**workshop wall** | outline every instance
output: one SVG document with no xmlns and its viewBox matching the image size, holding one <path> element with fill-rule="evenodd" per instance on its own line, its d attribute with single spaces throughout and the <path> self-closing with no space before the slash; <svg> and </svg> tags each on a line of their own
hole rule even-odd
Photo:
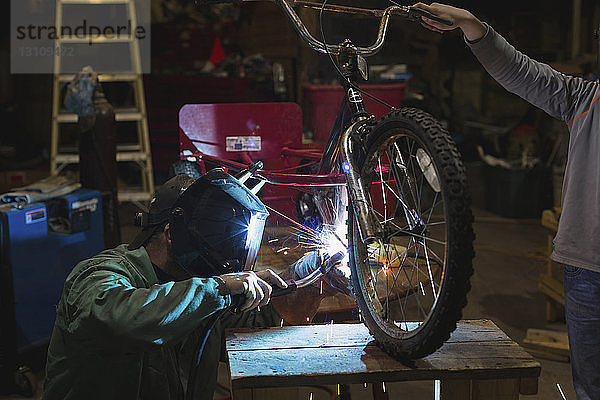
<svg viewBox="0 0 600 400">
<path fill-rule="evenodd" d="M 199 10 L 190 2 L 170 0 L 153 0 L 152 74 L 146 77 L 146 92 L 157 181 L 163 179 L 170 163 L 177 155 L 177 111 L 181 105 L 190 102 L 274 101 L 282 100 L 295 101 L 304 106 L 302 85 L 313 82 L 329 83 L 334 79 L 328 57 L 316 54 L 300 41 L 281 11 L 272 3 L 256 3 Z M 405 64 L 412 77 L 405 103 L 425 108 L 447 123 L 454 135 L 467 144 L 460 146 L 468 156 L 474 154 L 468 144 L 474 130 L 465 128 L 465 121 L 477 121 L 493 125 L 514 125 L 526 114 L 527 106 L 523 101 L 507 93 L 488 77 L 470 53 L 457 31 L 441 36 L 400 20 L 394 20 L 390 27 L 390 37 L 380 54 L 368 60 L 371 65 Z M 595 50 L 591 32 L 600 22 L 600 4 L 593 0 L 581 0 L 583 12 L 579 28 L 581 39 L 579 54 L 571 58 L 572 20 L 572 3 L 558 0 L 483 2 L 472 0 L 458 0 L 450 3 L 469 9 L 493 26 L 518 48 L 532 57 L 550 63 L 563 72 L 583 75 L 592 71 Z M 4 128 L 0 144 L 4 146 L 0 169 L 11 169 L 17 161 L 33 158 L 31 163 L 46 167 L 50 137 L 51 99 L 51 76 L 9 75 L 9 2 L 1 2 L 4 35 L 0 41 L 0 120 Z M 323 28 L 329 41 L 336 42 L 348 35 L 358 43 L 371 41 L 377 26 L 371 21 L 353 18 L 324 17 Z M 226 67 L 206 68 L 215 48 L 217 37 L 224 51 Z M 356 6 L 385 7 L 390 3 L 382 0 L 339 0 Z M 271 69 L 275 63 L 283 68 L 282 90 L 275 92 Z M 301 13 L 312 32 L 318 33 L 318 13 L 308 10 Z M 18 157 L 11 147 L 20 149 Z M 418 100 L 411 92 L 422 95 Z"/>
</svg>

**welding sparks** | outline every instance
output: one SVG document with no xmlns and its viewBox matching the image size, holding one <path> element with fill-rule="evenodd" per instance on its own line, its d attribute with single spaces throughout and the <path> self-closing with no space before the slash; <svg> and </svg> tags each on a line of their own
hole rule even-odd
<svg viewBox="0 0 600 400">
<path fill-rule="evenodd" d="M 382 382 L 382 387 L 384 394 L 386 391 L 386 387 L 385 382 Z"/>
<path fill-rule="evenodd" d="M 311 392 L 310 391 L 309 400 L 313 400 L 313 393 Z"/>
<path fill-rule="evenodd" d="M 306 318 L 307 323 L 308 322 L 310 322 L 310 319 L 308 315 Z"/>
<path fill-rule="evenodd" d="M 320 293 L 322 296 L 323 292 L 323 282 L 321 279 L 320 284 Z"/>
<path fill-rule="evenodd" d="M 339 252 L 345 253 L 345 257 L 341 261 L 338 270 L 342 272 L 346 277 L 350 277 L 350 270 L 348 266 L 349 258 L 347 241 L 342 240 L 342 237 L 346 237 L 347 233 L 347 228 L 346 221 L 344 218 L 343 221 L 335 225 L 324 225 L 319 236 L 319 242 L 317 246 L 328 255 L 331 256 Z"/>
<path fill-rule="evenodd" d="M 285 320 L 281 319 L 280 326 L 281 327 L 283 327 L 284 321 Z"/>
<path fill-rule="evenodd" d="M 289 250 L 289 247 L 282 247 L 282 248 L 277 250 L 276 252 L 279 253 L 284 252 L 285 255 L 286 253 L 286 251 Z"/>
<path fill-rule="evenodd" d="M 560 393 L 562 398 L 564 399 L 562 400 L 567 400 L 565 395 L 559 383 L 556 383 L 558 389 Z"/>
</svg>

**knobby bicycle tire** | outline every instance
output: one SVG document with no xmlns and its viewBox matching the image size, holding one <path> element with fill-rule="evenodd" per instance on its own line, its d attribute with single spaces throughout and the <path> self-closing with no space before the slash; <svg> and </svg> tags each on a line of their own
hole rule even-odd
<svg viewBox="0 0 600 400">
<path fill-rule="evenodd" d="M 368 194 L 371 208 L 384 227 L 385 238 L 369 246 L 361 241 L 352 207 L 349 207 L 348 230 L 351 275 L 357 302 L 364 322 L 380 347 L 389 354 L 398 359 L 413 359 L 427 356 L 439 348 L 450 336 L 462 314 L 470 287 L 469 279 L 472 274 L 473 242 L 472 215 L 465 171 L 458 151 L 448 132 L 432 116 L 421 110 L 412 108 L 402 108 L 391 112 L 380 119 L 370 121 L 366 126 L 366 139 L 355 161 Z"/>
</svg>

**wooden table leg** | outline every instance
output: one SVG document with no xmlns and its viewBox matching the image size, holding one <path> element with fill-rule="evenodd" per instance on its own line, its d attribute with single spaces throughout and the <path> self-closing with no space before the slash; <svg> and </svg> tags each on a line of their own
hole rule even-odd
<svg viewBox="0 0 600 400">
<path fill-rule="evenodd" d="M 351 395 L 350 386 L 347 384 L 338 384 L 337 387 L 337 395 L 336 400 L 351 400 Z"/>
<path fill-rule="evenodd" d="M 277 400 L 286 399 L 290 400 L 298 398 L 298 387 L 283 387 L 281 388 L 260 388 L 248 389 L 234 390 L 232 394 L 232 400 Z"/>
<path fill-rule="evenodd" d="M 500 379 L 498 380 L 449 380 L 441 382 L 440 400 L 519 400 L 520 379 Z"/>
<path fill-rule="evenodd" d="M 373 400 L 389 400 L 388 392 L 384 390 L 384 383 L 382 382 L 376 382 L 378 383 L 373 383 L 372 386 Z"/>
</svg>

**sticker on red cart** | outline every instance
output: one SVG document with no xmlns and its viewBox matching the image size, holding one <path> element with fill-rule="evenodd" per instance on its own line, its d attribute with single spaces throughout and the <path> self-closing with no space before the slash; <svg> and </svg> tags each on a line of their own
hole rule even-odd
<svg viewBox="0 0 600 400">
<path fill-rule="evenodd" d="M 45 221 L 46 219 L 46 212 L 45 208 L 40 208 L 42 209 L 38 209 L 30 211 L 25 214 L 26 224 L 31 224 Z"/>
<path fill-rule="evenodd" d="M 261 136 L 233 136 L 231 137 L 226 137 L 226 152 L 247 151 L 261 151 Z"/>
</svg>

